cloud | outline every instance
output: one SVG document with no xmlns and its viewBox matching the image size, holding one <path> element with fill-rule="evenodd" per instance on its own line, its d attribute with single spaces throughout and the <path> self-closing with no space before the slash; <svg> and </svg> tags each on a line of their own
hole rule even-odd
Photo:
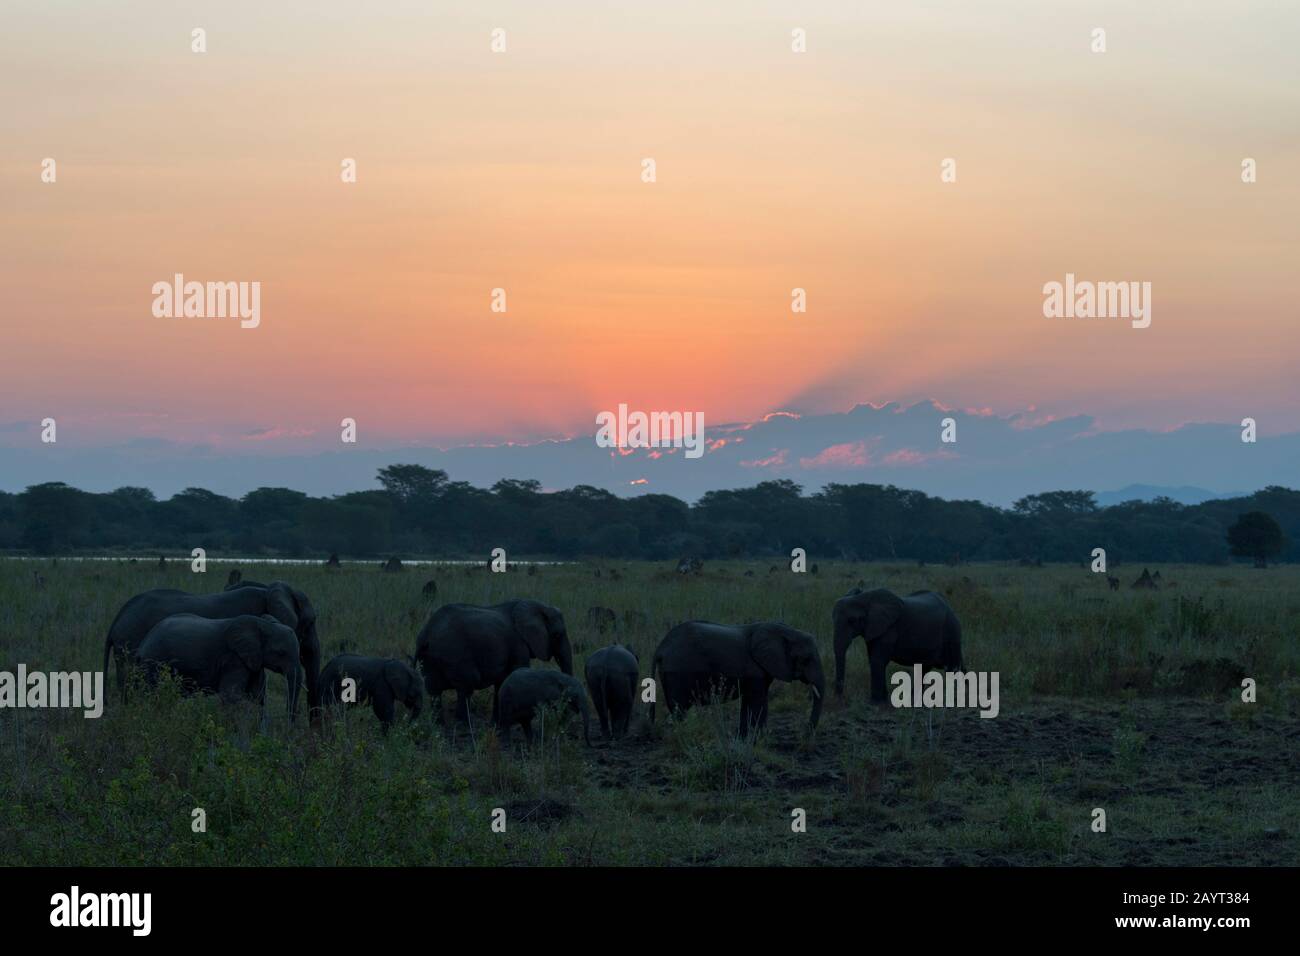
<svg viewBox="0 0 1300 956">
<path fill-rule="evenodd" d="M 688 460 L 679 449 L 610 449 L 597 447 L 592 436 L 556 441 L 442 448 L 410 445 L 309 451 L 292 442 L 281 448 L 271 437 L 292 437 L 305 431 L 277 426 L 254 430 L 239 441 L 199 446 L 180 442 L 88 448 L 70 440 L 47 446 L 32 442 L 0 444 L 0 490 L 15 491 L 42 481 L 62 481 L 96 492 L 127 485 L 147 486 L 162 498 L 191 485 L 240 496 L 260 486 L 289 487 L 319 496 L 376 488 L 378 469 L 396 463 L 411 463 L 444 470 L 454 479 L 487 488 L 503 477 L 538 479 L 546 489 L 586 484 L 629 496 L 653 489 L 691 501 L 710 490 L 750 486 L 769 479 L 790 478 L 810 492 L 829 482 L 894 484 L 949 498 L 974 499 L 1005 505 L 1024 495 L 1069 487 L 1105 492 L 1136 484 L 1163 487 L 1190 485 L 1216 492 L 1252 491 L 1270 484 L 1295 485 L 1300 469 L 1300 434 L 1261 436 L 1255 445 L 1241 443 L 1238 423 L 1188 425 L 1167 431 L 1143 430 L 1101 431 L 1087 414 L 1053 419 L 1030 409 L 1007 415 L 942 410 L 936 403 L 856 405 L 846 411 L 792 417 L 784 414 L 708 428 L 708 449 L 702 457 Z M 958 442 L 941 443 L 941 419 L 956 419 Z"/>
<path fill-rule="evenodd" d="M 805 469 L 820 469 L 824 468 L 841 469 L 866 467 L 870 462 L 864 441 L 832 445 L 826 448 L 813 457 L 800 459 L 800 466 Z"/>
</svg>

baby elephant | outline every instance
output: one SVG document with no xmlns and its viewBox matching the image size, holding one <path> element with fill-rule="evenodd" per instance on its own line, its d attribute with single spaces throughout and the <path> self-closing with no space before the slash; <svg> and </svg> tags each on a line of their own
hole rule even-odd
<svg viewBox="0 0 1300 956">
<path fill-rule="evenodd" d="M 412 667 L 398 659 L 363 656 L 352 654 L 339 654 L 322 669 L 319 685 L 322 689 L 322 704 L 328 707 L 338 702 L 355 703 L 371 702 L 374 713 L 386 734 L 395 720 L 395 703 L 400 700 L 409 711 L 411 720 L 417 719 L 421 711 L 424 698 L 423 682 Z M 355 681 L 355 698 L 345 701 L 343 684 L 348 677 Z"/>
<path fill-rule="evenodd" d="M 612 736 L 621 737 L 626 735 L 638 687 L 639 661 L 634 652 L 619 643 L 599 649 L 586 659 L 585 670 L 587 685 L 599 719 L 603 735 L 608 739 Z"/>
<path fill-rule="evenodd" d="M 156 684 L 161 668 L 170 668 L 181 680 L 186 691 L 198 690 L 219 693 L 224 701 L 232 702 L 246 696 L 265 701 L 265 669 L 285 675 L 288 686 L 288 715 L 292 718 L 302 678 L 297 637 L 294 631 L 269 615 L 243 615 L 226 619 L 210 619 L 191 614 L 177 614 L 164 618 L 151 628 L 136 651 L 135 660 L 143 665 L 145 678 L 151 686 Z"/>
<path fill-rule="evenodd" d="M 499 693 L 498 733 L 504 745 L 509 746 L 513 725 L 521 724 L 527 737 L 531 740 L 533 719 L 539 706 L 564 699 L 568 710 L 582 715 L 584 739 L 589 747 L 589 713 L 586 697 L 578 680 L 557 670 L 525 668 L 517 669 L 510 673 L 502 684 Z"/>
</svg>

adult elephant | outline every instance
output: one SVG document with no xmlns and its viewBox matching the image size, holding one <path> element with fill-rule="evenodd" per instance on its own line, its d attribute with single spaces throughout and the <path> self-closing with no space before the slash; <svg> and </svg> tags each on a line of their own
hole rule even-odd
<svg viewBox="0 0 1300 956">
<path fill-rule="evenodd" d="M 265 701 L 265 670 L 272 670 L 285 676 L 288 687 L 288 715 L 292 720 L 300 687 L 299 644 L 295 632 L 270 616 L 246 614 L 227 619 L 214 619 L 192 614 L 177 614 L 166 617 L 151 628 L 135 651 L 134 658 L 143 668 L 146 681 L 153 687 L 163 667 L 169 668 L 180 678 L 186 692 L 201 691 L 218 693 L 226 703 L 246 697 Z"/>
<path fill-rule="evenodd" d="M 855 588 L 835 603 L 832 615 L 836 672 L 835 687 L 837 697 L 843 694 L 846 652 L 853 640 L 862 635 L 867 644 L 871 670 L 871 695 L 874 703 L 886 702 L 886 674 L 890 661 L 909 666 L 917 664 L 953 670 L 962 669 L 961 625 L 954 611 L 939 594 L 928 590 L 916 591 L 903 598 L 884 588 L 865 591 Z"/>
<path fill-rule="evenodd" d="M 153 626 L 173 614 L 191 614 L 210 619 L 228 619 L 248 614 L 259 615 L 268 614 L 295 633 L 299 646 L 299 658 L 305 671 L 309 708 L 319 707 L 318 679 L 320 667 L 320 649 L 316 624 L 316 611 L 304 593 L 281 581 L 266 585 L 246 584 L 211 594 L 197 594 L 171 589 L 157 589 L 138 594 L 125 603 L 112 623 L 106 639 L 103 669 L 107 672 L 110 655 L 115 659 L 119 686 L 125 696 L 127 663 Z"/>
<path fill-rule="evenodd" d="M 780 623 L 761 622 L 740 626 L 729 626 L 692 620 L 673 627 L 656 648 L 651 667 L 651 676 L 660 675 L 659 687 L 670 713 L 687 710 L 693 703 L 708 701 L 715 692 L 723 699 L 741 698 L 741 735 L 766 725 L 769 688 L 774 680 L 801 681 L 811 686 L 813 697 L 809 725 L 814 729 L 819 721 L 825 684 L 820 652 L 812 635 Z M 652 702 L 649 715 L 653 722 L 655 706 Z"/>
<path fill-rule="evenodd" d="M 418 634 L 415 657 L 431 701 L 441 718 L 441 693 L 452 688 L 457 692 L 457 718 L 468 723 L 470 698 L 475 690 L 494 688 L 492 721 L 497 722 L 500 686 L 513 670 L 530 666 L 531 659 L 555 660 L 564 674 L 573 674 L 572 652 L 563 616 L 558 609 L 534 600 L 519 599 L 488 607 L 466 604 L 447 604 L 435 610 Z"/>
</svg>

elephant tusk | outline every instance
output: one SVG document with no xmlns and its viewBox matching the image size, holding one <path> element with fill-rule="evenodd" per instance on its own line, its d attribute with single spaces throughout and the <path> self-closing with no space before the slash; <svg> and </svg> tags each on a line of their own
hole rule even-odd
<svg viewBox="0 0 1300 956">
<path fill-rule="evenodd" d="M 820 699 L 821 695 L 819 691 L 817 690 L 816 686 L 811 686 L 811 690 L 813 694 L 816 698 Z"/>
</svg>

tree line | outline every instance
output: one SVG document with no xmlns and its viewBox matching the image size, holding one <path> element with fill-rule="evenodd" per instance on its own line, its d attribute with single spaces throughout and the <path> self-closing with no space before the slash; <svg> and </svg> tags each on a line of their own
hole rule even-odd
<svg viewBox="0 0 1300 956">
<path fill-rule="evenodd" d="M 1021 498 L 1008 510 L 972 500 L 949 500 L 885 484 L 831 484 L 810 495 L 790 480 L 767 481 L 748 488 L 709 492 L 693 505 L 668 495 L 648 494 L 626 499 L 586 484 L 548 493 L 534 480 L 504 479 L 487 489 L 451 479 L 441 470 L 399 463 L 378 471 L 379 489 L 318 498 L 287 488 L 260 488 L 237 499 L 192 487 L 163 500 L 139 486 L 92 494 L 58 482 L 34 485 L 17 494 L 0 492 L 0 550 L 45 555 L 79 552 L 170 551 L 297 557 L 483 557 L 499 546 L 512 557 L 707 558 L 763 558 L 787 555 L 798 546 L 813 559 L 959 561 L 1021 560 L 1075 563 L 1089 559 L 1093 548 L 1106 548 L 1108 561 L 1223 563 L 1237 556 L 1300 561 L 1300 492 L 1274 485 L 1247 497 L 1184 505 L 1166 498 L 1099 507 L 1091 491 L 1053 491 Z"/>
</svg>

